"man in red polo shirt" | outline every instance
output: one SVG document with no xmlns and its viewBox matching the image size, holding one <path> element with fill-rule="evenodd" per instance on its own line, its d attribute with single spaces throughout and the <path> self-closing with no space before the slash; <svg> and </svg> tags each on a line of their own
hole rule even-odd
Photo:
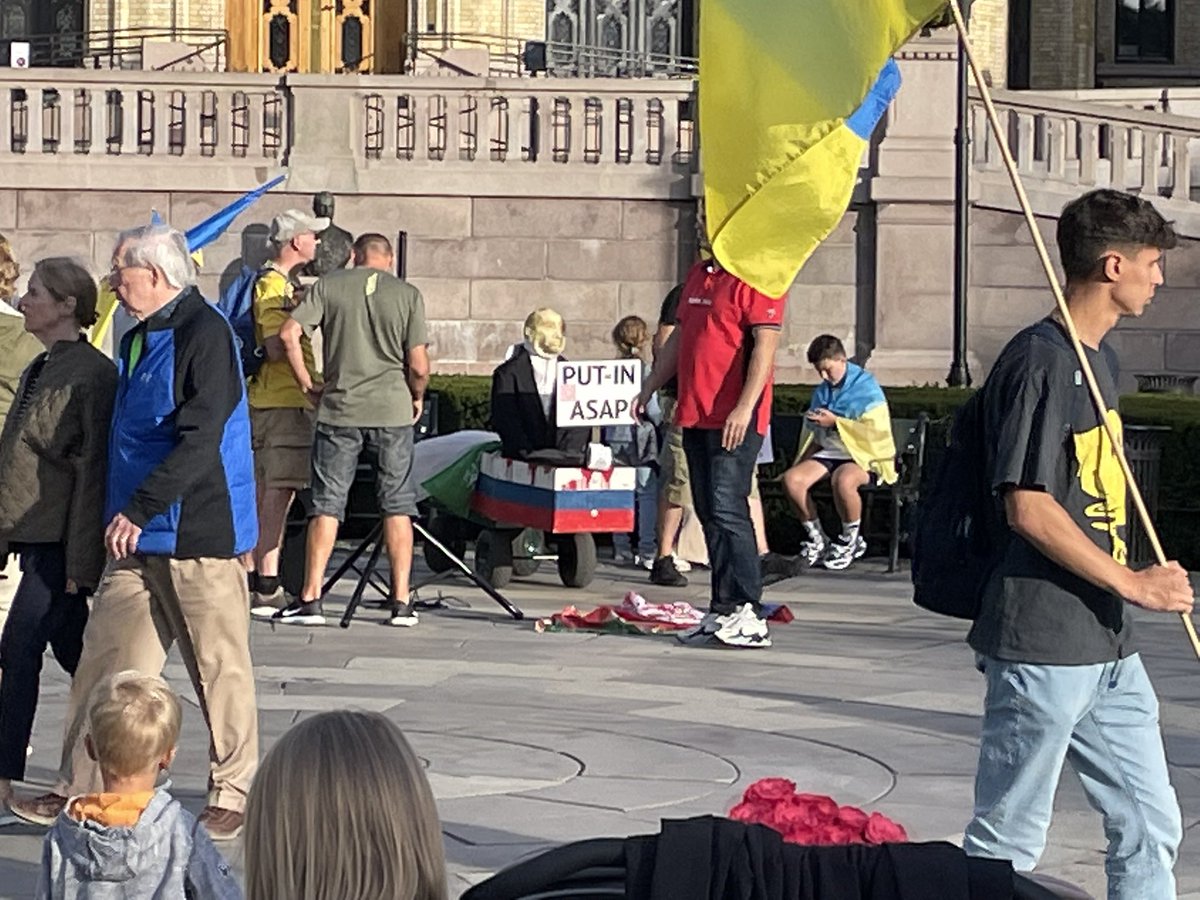
<svg viewBox="0 0 1200 900">
<path fill-rule="evenodd" d="M 755 290 L 710 260 L 696 264 L 685 279 L 678 309 L 678 326 L 663 347 L 638 400 L 643 409 L 652 394 L 673 377 L 678 378 L 676 422 L 683 430 L 683 443 L 690 474 L 694 507 L 703 526 L 712 574 L 711 609 L 700 626 L 680 636 L 685 643 L 717 643 L 740 647 L 770 647 L 767 625 L 761 614 L 762 579 L 757 546 L 748 504 L 752 477 L 771 413 L 773 367 L 784 310 L 784 297 L 772 298 Z"/>
</svg>

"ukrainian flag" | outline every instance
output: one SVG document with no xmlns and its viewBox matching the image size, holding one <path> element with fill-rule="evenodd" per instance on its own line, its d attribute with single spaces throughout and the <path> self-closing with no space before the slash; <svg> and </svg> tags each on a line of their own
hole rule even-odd
<svg viewBox="0 0 1200 900">
<path fill-rule="evenodd" d="M 286 181 L 286 175 L 282 175 L 246 193 L 199 224 L 186 232 L 186 237 L 191 254 L 197 266 L 203 265 L 203 248 L 219 238 L 239 215 L 255 203 L 262 195 Z M 119 300 L 106 277 L 98 283 L 98 319 L 91 332 L 91 342 L 93 346 L 100 347 L 110 326 Z M 152 210 L 150 225 L 161 225 L 166 223 L 157 210 Z"/>
<path fill-rule="evenodd" d="M 804 262 L 835 227 L 848 207 L 869 137 L 899 88 L 900 76 L 891 54 L 946 8 L 945 0 L 705 0 L 701 12 L 700 89 L 700 142 L 704 173 L 707 232 L 716 260 L 742 280 L 771 297 L 784 295 Z"/>
</svg>

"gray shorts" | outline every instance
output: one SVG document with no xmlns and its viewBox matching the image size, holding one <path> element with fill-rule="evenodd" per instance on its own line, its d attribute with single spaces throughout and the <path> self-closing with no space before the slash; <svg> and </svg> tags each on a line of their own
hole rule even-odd
<svg viewBox="0 0 1200 900">
<path fill-rule="evenodd" d="M 364 445 L 375 459 L 376 489 L 379 513 L 384 516 L 415 516 L 417 512 L 416 486 L 413 479 L 413 459 L 414 435 L 412 426 L 366 428 L 333 426 L 318 422 L 312 456 L 312 514 L 343 519 L 348 496 L 355 477 L 359 457 Z"/>
</svg>

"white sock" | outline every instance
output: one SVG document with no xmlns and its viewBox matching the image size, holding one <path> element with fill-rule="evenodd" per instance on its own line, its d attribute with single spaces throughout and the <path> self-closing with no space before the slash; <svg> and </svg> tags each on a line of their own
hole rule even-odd
<svg viewBox="0 0 1200 900">
<path fill-rule="evenodd" d="M 857 520 L 853 522 L 843 522 L 842 528 L 841 539 L 844 543 L 851 544 L 858 540 L 859 535 L 861 520 Z"/>
<path fill-rule="evenodd" d="M 822 542 L 827 540 L 818 518 L 813 520 L 807 520 L 803 522 L 803 526 L 810 541 L 816 543 Z"/>
</svg>

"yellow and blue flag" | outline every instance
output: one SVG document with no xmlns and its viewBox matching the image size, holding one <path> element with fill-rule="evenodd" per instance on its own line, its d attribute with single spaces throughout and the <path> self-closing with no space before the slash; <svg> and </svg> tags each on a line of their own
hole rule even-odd
<svg viewBox="0 0 1200 900">
<path fill-rule="evenodd" d="M 899 88 L 900 72 L 890 56 L 946 7 L 946 0 L 809 0 L 803 3 L 775 0 L 706 0 L 701 9 L 700 96 L 699 124 L 704 176 L 707 233 L 717 261 L 740 279 L 768 296 L 782 296 L 818 244 L 834 229 L 849 205 L 860 163 L 871 134 Z"/>
<path fill-rule="evenodd" d="M 203 248 L 221 236 L 241 213 L 251 206 L 263 195 L 286 180 L 287 175 L 282 175 L 248 192 L 186 232 L 187 243 L 192 256 L 198 266 L 203 264 Z M 90 342 L 97 347 L 102 345 L 118 304 L 118 299 L 107 278 L 99 282 L 97 321 L 91 332 Z M 154 208 L 151 215 L 150 225 L 161 225 L 166 224 L 159 212 Z"/>
<path fill-rule="evenodd" d="M 834 414 L 836 435 L 854 462 L 865 471 L 876 475 L 879 484 L 891 484 L 897 480 L 896 451 L 886 397 L 874 376 L 851 361 L 837 390 L 828 381 L 823 381 L 814 389 L 809 410 L 827 409 Z M 813 442 L 821 437 L 823 430 L 806 417 L 795 462 L 799 462 Z"/>
</svg>

